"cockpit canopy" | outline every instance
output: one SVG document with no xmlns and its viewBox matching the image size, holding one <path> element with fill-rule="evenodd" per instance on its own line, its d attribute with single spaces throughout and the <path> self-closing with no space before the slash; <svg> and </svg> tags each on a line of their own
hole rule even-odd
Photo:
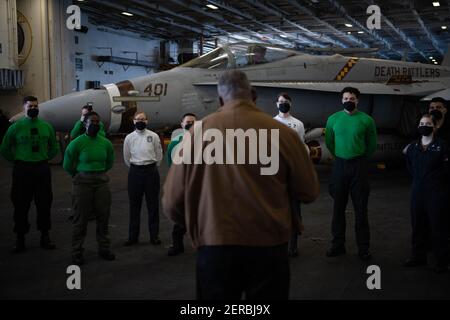
<svg viewBox="0 0 450 320">
<path fill-rule="evenodd" d="M 185 67 L 209 69 L 226 69 L 239 68 L 268 63 L 281 60 L 299 54 L 298 52 L 292 50 L 280 48 L 275 46 L 263 44 L 236 43 L 221 46 L 204 55 L 194 59 L 180 66 Z"/>
</svg>

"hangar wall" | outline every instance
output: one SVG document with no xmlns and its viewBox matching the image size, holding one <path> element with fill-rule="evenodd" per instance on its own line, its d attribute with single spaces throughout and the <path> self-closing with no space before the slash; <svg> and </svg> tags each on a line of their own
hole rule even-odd
<svg viewBox="0 0 450 320">
<path fill-rule="evenodd" d="M 70 46 L 68 42 L 68 31 L 65 27 L 65 10 L 72 1 L 66 0 L 17 0 L 17 23 L 23 34 L 24 44 L 22 49 L 19 53 L 18 67 L 23 71 L 24 87 L 16 91 L 0 91 L 0 108 L 4 110 L 7 115 L 11 116 L 18 112 L 22 111 L 21 102 L 23 97 L 27 95 L 36 95 L 41 102 L 66 93 L 70 92 L 74 75 L 70 61 Z M 9 27 L 17 24 L 15 22 L 10 22 Z"/>
<path fill-rule="evenodd" d="M 41 102 L 78 90 L 85 90 L 87 81 L 97 81 L 101 84 L 116 82 L 154 72 L 143 67 L 131 66 L 126 70 L 120 65 L 105 63 L 100 67 L 92 59 L 92 55 L 110 55 L 110 50 L 96 48 L 99 47 L 111 47 L 114 56 L 134 59 L 136 55 L 132 53 L 125 54 L 121 51 L 134 51 L 138 53 L 138 58 L 149 61 L 158 60 L 160 41 L 140 38 L 136 35 L 91 25 L 86 14 L 81 12 L 82 25 L 87 27 L 86 33 L 69 30 L 66 26 L 66 20 L 71 15 L 66 13 L 67 7 L 73 3 L 69 0 L 0 0 L 2 7 L 8 3 L 17 7 L 17 21 L 24 34 L 24 46 L 19 54 L 18 65 L 23 71 L 24 87 L 18 90 L 0 91 L 0 107 L 6 115 L 10 117 L 22 111 L 22 100 L 25 95 L 36 95 Z M 10 21 L 5 25 L 4 21 L 0 26 L 0 34 L 3 43 L 7 34 L 13 32 L 13 26 L 17 24 Z M 177 55 L 177 46 L 176 42 L 170 42 L 169 47 L 170 56 L 176 61 Z M 76 70 L 76 63 L 80 66 L 80 59 L 82 64 L 82 70 Z"/>
<path fill-rule="evenodd" d="M 17 34 L 17 27 L 14 25 L 10 26 L 11 22 L 16 20 L 16 0 L 4 0 L 0 2 L 0 46 L 0 69 L 17 69 L 18 65 Z"/>
<path fill-rule="evenodd" d="M 131 59 L 135 59 L 137 54 L 138 60 L 143 60 L 157 63 L 159 56 L 159 41 L 140 39 L 132 34 L 123 32 L 119 34 L 108 32 L 106 28 L 92 25 L 87 22 L 87 17 L 83 15 L 82 21 L 82 25 L 88 28 L 87 33 L 73 32 L 70 40 L 74 45 L 74 63 L 83 69 L 75 71 L 79 86 L 74 82 L 74 90 L 78 89 L 82 90 L 86 89 L 86 81 L 97 81 L 102 84 L 113 83 L 154 72 L 154 69 L 148 70 L 140 66 L 130 66 L 125 70 L 126 66 L 106 62 L 102 65 L 93 60 L 93 56 L 108 56 L 112 54 L 113 56 Z M 78 45 L 75 43 L 77 38 Z M 130 53 L 122 52 L 126 51 Z"/>
</svg>

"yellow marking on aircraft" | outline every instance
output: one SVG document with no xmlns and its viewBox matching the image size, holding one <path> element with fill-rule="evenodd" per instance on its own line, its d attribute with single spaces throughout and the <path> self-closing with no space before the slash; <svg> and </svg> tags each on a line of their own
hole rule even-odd
<svg viewBox="0 0 450 320">
<path fill-rule="evenodd" d="M 350 58 L 348 62 L 346 64 L 339 72 L 335 78 L 336 81 L 339 81 L 343 80 L 348 73 L 357 62 L 358 60 L 358 58 Z"/>
</svg>

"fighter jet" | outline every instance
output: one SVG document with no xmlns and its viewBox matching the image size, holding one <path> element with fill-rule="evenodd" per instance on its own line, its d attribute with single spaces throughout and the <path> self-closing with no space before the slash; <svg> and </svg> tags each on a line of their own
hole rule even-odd
<svg viewBox="0 0 450 320">
<path fill-rule="evenodd" d="M 307 138 L 313 160 L 317 162 L 330 162 L 331 157 L 324 146 L 322 129 L 329 115 L 341 109 L 339 92 L 346 86 L 357 87 L 362 93 L 358 108 L 374 117 L 379 133 L 378 155 L 381 160 L 397 155 L 417 125 L 416 118 L 421 106 L 420 100 L 439 95 L 450 100 L 450 60 L 447 55 L 442 66 L 409 62 L 344 56 L 339 54 L 318 56 L 266 44 L 250 43 L 223 44 L 212 51 L 170 70 L 70 94 L 40 104 L 42 118 L 52 123 L 57 131 L 69 131 L 79 117 L 80 107 L 87 103 L 92 103 L 95 109 L 101 116 L 109 133 L 132 131 L 132 117 L 136 110 L 143 110 L 151 117 L 151 129 L 173 129 L 184 113 L 193 112 L 200 118 L 216 110 L 219 106 L 216 87 L 218 79 L 226 69 L 239 69 L 246 73 L 258 96 L 257 105 L 264 111 L 274 116 L 277 112 L 275 102 L 278 92 L 287 92 L 293 99 L 292 114 L 302 120 L 308 130 Z"/>
</svg>

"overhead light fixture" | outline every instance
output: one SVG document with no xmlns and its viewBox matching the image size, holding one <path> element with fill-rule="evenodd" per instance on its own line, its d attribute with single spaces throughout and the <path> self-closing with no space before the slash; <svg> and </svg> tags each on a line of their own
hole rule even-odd
<svg viewBox="0 0 450 320">
<path fill-rule="evenodd" d="M 439 63 L 435 61 L 434 60 L 434 64 L 438 65 L 437 64 Z"/>
<path fill-rule="evenodd" d="M 439 7 L 440 5 L 439 1 L 435 1 L 432 3 L 434 7 Z"/>
<path fill-rule="evenodd" d="M 349 35 L 352 33 L 350 31 L 346 33 Z"/>
<path fill-rule="evenodd" d="M 216 10 L 220 8 L 212 4 L 208 4 L 205 6 L 211 9 Z"/>
<path fill-rule="evenodd" d="M 435 58 L 431 56 L 428 58 L 432 60 Z"/>
<path fill-rule="evenodd" d="M 121 13 L 123 15 L 132 17 L 130 16 L 134 16 L 134 14 L 127 12 L 126 13 L 125 11 Z"/>
<path fill-rule="evenodd" d="M 353 25 L 349 23 L 346 23 L 345 26 L 348 27 L 353 27 Z"/>
<path fill-rule="evenodd" d="M 365 32 L 363 31 L 358 31 L 358 34 L 363 34 Z"/>
<path fill-rule="evenodd" d="M 447 26 L 441 26 L 441 29 L 446 30 L 447 28 Z"/>
<path fill-rule="evenodd" d="M 287 38 L 287 35 L 283 34 L 280 34 L 280 37 L 285 38 Z"/>
</svg>

